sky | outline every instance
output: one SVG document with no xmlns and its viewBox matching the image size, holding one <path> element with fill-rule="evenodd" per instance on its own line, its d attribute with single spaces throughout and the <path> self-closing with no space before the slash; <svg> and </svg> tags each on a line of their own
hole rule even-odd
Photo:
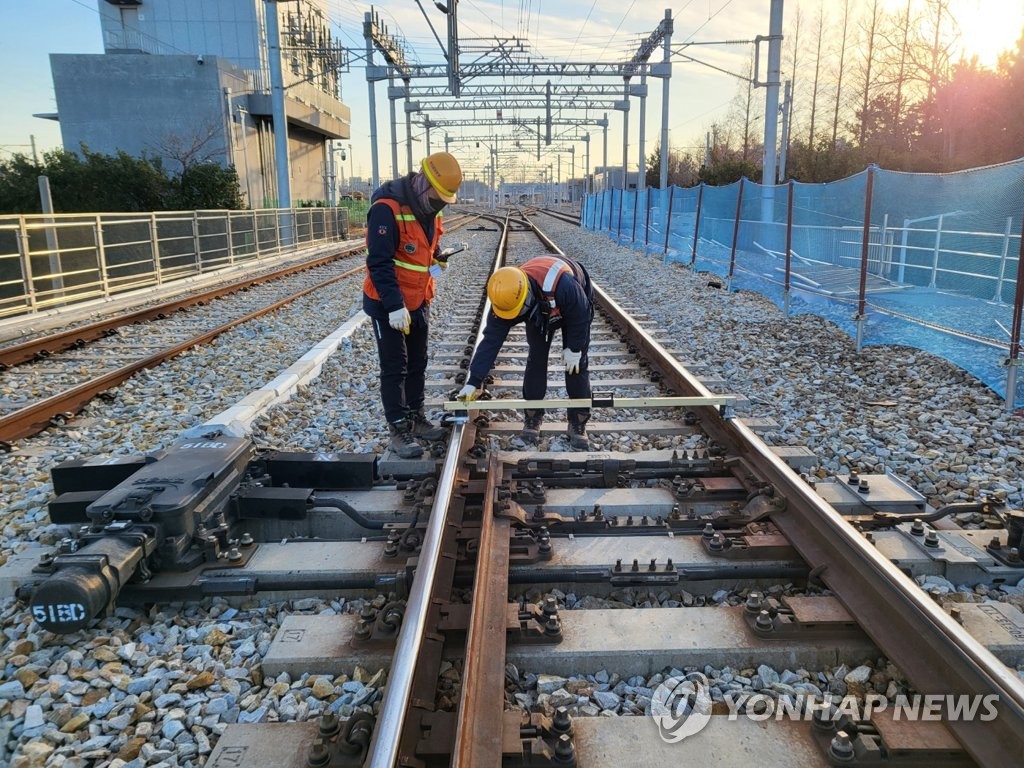
<svg viewBox="0 0 1024 768">
<path fill-rule="evenodd" d="M 670 8 L 675 22 L 673 45 L 692 43 L 687 52 L 710 65 L 674 63 L 669 104 L 670 146 L 697 152 L 712 122 L 726 120 L 740 80 L 713 67 L 740 74 L 747 68 L 752 46 L 725 43 L 768 34 L 770 0 L 542 0 L 459 0 L 460 35 L 465 49 L 471 38 L 517 37 L 528 41 L 533 61 L 611 62 L 628 59 Z M 102 53 L 102 43 L 97 5 L 107 0 L 4 0 L 0 30 L 0 159 L 16 152 L 30 153 L 33 136 L 39 152 L 61 146 L 58 123 L 33 117 L 33 113 L 56 111 L 48 53 Z M 967 55 L 978 55 L 982 64 L 993 65 L 998 52 L 1012 47 L 1024 27 L 1024 0 L 947 0 L 961 30 L 959 41 Z M 413 63 L 442 63 L 442 53 L 424 18 L 424 11 L 444 41 L 446 37 L 446 16 L 428 0 L 403 0 L 382 0 L 373 5 L 392 34 L 405 40 Z M 344 172 L 366 177 L 371 173 L 367 86 L 362 61 L 353 59 L 349 72 L 342 74 L 342 96 L 352 113 L 352 152 Z M 361 21 L 371 5 L 353 0 L 324 0 L 338 41 L 361 55 L 365 48 Z M 650 79 L 646 118 L 646 154 L 652 152 L 660 135 L 662 105 L 661 80 Z M 391 172 L 386 84 L 377 84 L 378 142 L 382 178 Z M 840 0 L 785 0 L 785 29 L 789 31 L 799 6 L 807 36 L 821 3 L 833 13 Z M 450 147 L 460 154 L 469 173 L 483 175 L 488 158 L 486 149 L 477 149 L 472 141 Z M 622 112 L 609 112 L 608 158 L 611 166 L 622 162 Z M 578 141 L 574 155 L 549 153 L 544 161 L 553 167 L 561 156 L 563 178 L 567 178 L 574 157 L 576 174 L 582 174 L 586 146 Z M 628 136 L 630 162 L 635 168 L 638 157 L 639 100 L 633 98 Z M 591 127 L 591 166 L 601 165 L 601 128 Z M 414 163 L 427 151 L 421 129 L 414 129 Z M 481 135 L 494 129 L 481 127 L 464 130 L 449 129 L 450 135 Z M 431 133 L 431 150 L 443 148 L 443 129 Z M 888 10 L 904 9 L 907 0 L 883 0 Z M 405 171 L 405 144 L 399 145 L 399 172 Z M 399 101 L 399 138 L 404 140 L 404 118 Z M 467 113 L 435 113 L 432 119 L 447 119 Z M 869 0 L 850 0 L 855 13 Z M 926 0 L 909 0 L 916 8 Z M 660 49 L 651 60 L 661 60 Z"/>
</svg>

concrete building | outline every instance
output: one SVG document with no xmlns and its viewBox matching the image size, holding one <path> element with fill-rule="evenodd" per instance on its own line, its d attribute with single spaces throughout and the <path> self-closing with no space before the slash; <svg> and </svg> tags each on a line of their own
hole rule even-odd
<svg viewBox="0 0 1024 768">
<path fill-rule="evenodd" d="M 350 110 L 341 100 L 339 71 L 345 64 L 345 52 L 330 36 L 325 0 L 301 0 L 281 3 L 251 0 L 96 0 L 100 12 L 105 54 L 50 54 L 58 112 L 47 116 L 59 120 L 64 148 L 76 152 L 83 143 L 94 151 L 159 157 L 172 173 L 198 161 L 235 166 L 249 207 L 272 207 L 278 204 L 266 10 L 275 8 L 279 22 L 292 202 L 331 199 L 329 154 L 331 140 L 350 138 Z"/>
</svg>

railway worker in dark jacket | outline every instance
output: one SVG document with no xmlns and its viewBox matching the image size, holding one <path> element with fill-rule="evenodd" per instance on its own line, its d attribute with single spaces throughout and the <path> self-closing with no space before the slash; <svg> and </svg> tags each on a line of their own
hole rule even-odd
<svg viewBox="0 0 1024 768">
<path fill-rule="evenodd" d="M 440 237 L 443 232 L 443 208 L 454 201 L 462 179 L 461 167 L 452 155 L 440 151 L 424 159 L 419 171 L 385 183 L 373 193 L 367 217 L 367 254 L 362 307 L 372 321 L 379 354 L 381 397 L 390 434 L 389 448 L 403 458 L 418 458 L 424 450 L 414 439 L 440 440 L 447 432 L 428 420 L 423 412 L 430 302 L 436 292 L 431 267 L 438 263 Z"/>
<path fill-rule="evenodd" d="M 570 398 L 589 398 L 591 394 L 588 365 L 591 324 L 594 316 L 592 285 L 588 274 L 582 265 L 566 257 L 546 255 L 533 258 L 519 266 L 499 268 L 489 279 L 487 288 L 492 310 L 488 317 L 482 340 L 473 357 L 467 382 L 456 397 L 461 400 L 474 400 L 511 328 L 518 323 L 523 322 L 529 347 L 522 395 L 528 400 L 542 400 L 546 395 L 549 351 L 555 332 L 560 330 L 566 390 Z M 569 408 L 568 413 L 568 434 L 571 447 L 577 450 L 589 450 L 590 446 L 585 429 L 590 413 L 588 408 Z M 520 437 L 526 444 L 538 443 L 544 409 L 527 409 L 524 413 L 524 428 Z"/>
</svg>

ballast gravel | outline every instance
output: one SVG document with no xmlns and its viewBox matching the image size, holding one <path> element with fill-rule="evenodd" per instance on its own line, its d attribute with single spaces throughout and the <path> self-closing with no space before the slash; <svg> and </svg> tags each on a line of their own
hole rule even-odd
<svg viewBox="0 0 1024 768">
<path fill-rule="evenodd" d="M 748 292 L 726 292 L 701 275 L 547 218 L 539 224 L 620 303 L 649 315 L 649 327 L 676 339 L 706 375 L 726 380 L 725 391 L 747 396 L 751 416 L 772 417 L 780 426 L 765 438 L 772 444 L 808 446 L 818 454 L 822 476 L 846 470 L 894 472 L 922 492 L 934 506 L 996 494 L 1013 506 L 1021 507 L 1024 421 L 1019 413 L 1006 413 L 998 396 L 971 376 L 931 354 L 904 347 L 870 347 L 857 354 L 853 340 L 827 321 L 810 315 L 786 318 L 771 301 Z M 124 608 L 87 630 L 60 638 L 39 629 L 13 599 L 0 606 L 0 763 L 20 768 L 186 768 L 202 765 L 228 723 L 310 719 L 330 708 L 341 715 L 376 705 L 385 676 L 378 670 L 355 669 L 340 678 L 263 679 L 260 662 L 282 618 L 289 613 L 335 613 L 359 610 L 361 602 L 327 598 L 279 604 L 256 600 L 236 605 L 212 598 L 190 606 L 166 605 L 146 613 Z M 210 346 L 191 351 L 120 386 L 112 402 L 96 401 L 65 427 L 22 441 L 17 452 L 0 456 L 0 564 L 16 551 L 54 542 L 60 532 L 48 524 L 49 468 L 64 459 L 133 454 L 166 448 L 186 428 L 202 423 L 271 379 L 359 309 L 361 281 L 358 277 L 225 335 Z M 254 424 L 254 439 L 261 448 L 382 452 L 387 439 L 377 393 L 376 347 L 366 323 L 332 357 L 319 379 Z M 616 680 L 614 672 L 560 683 L 545 694 L 538 692 L 539 676 L 509 672 L 509 705 L 532 706 L 562 689 L 585 714 L 643 712 L 654 680 Z M 432 309 L 432 342 L 442 338 L 444 319 L 480 296 L 496 232 L 453 233 L 452 238 L 470 245 L 447 269 Z M 730 670 L 704 669 L 720 693 L 747 679 L 768 686 L 842 688 L 852 670 L 794 671 Z M 616 433 L 614 448 L 650 447 L 650 437 Z M 878 661 L 865 674 L 885 673 L 887 690 L 898 676 Z M 988 589 L 982 599 L 1018 597 Z"/>
</svg>

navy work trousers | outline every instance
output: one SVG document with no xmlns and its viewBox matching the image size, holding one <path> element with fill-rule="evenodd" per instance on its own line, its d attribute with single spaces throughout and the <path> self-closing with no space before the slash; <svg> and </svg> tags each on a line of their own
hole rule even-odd
<svg viewBox="0 0 1024 768">
<path fill-rule="evenodd" d="M 539 400 L 544 398 L 547 392 L 548 362 L 553 337 L 548 335 L 533 323 L 527 322 L 525 330 L 529 348 L 524 380 L 523 391 L 524 400 Z M 592 395 L 589 377 L 589 329 L 579 365 L 579 373 L 565 373 L 565 385 L 569 398 L 588 398 Z M 570 408 L 567 415 L 569 420 L 582 426 L 588 421 L 590 412 L 588 408 Z M 527 409 L 526 416 L 543 416 L 543 409 Z"/>
<path fill-rule="evenodd" d="M 423 407 L 424 401 L 425 375 L 427 364 L 428 323 L 425 312 L 414 314 L 414 319 L 408 335 L 392 328 L 386 319 L 373 318 L 374 334 L 377 343 L 380 365 L 380 382 L 381 396 L 386 420 L 390 423 L 399 422 L 410 413 Z"/>
</svg>

